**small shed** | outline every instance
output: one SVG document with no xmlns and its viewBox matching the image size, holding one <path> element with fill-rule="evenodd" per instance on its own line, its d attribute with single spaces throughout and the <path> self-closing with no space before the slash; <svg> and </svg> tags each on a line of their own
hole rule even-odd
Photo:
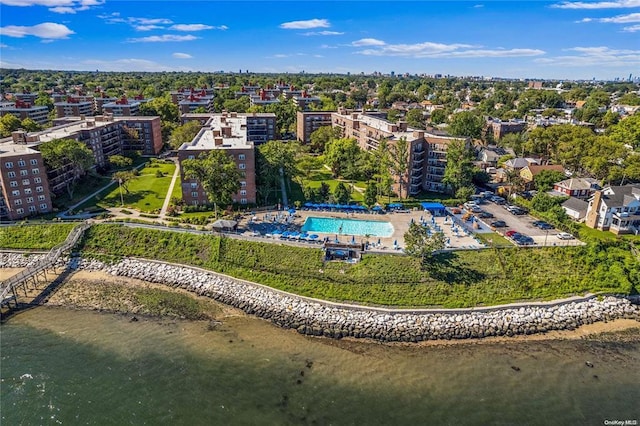
<svg viewBox="0 0 640 426">
<path fill-rule="evenodd" d="M 570 197 L 561 205 L 564 210 L 568 216 L 577 221 L 580 221 L 584 219 L 586 215 L 588 207 L 588 202 L 574 197 Z"/>
<path fill-rule="evenodd" d="M 212 224 L 212 226 L 214 230 L 222 232 L 227 231 L 227 232 L 234 231 L 238 228 L 237 227 L 238 222 L 233 220 L 229 220 L 219 219 Z"/>
<path fill-rule="evenodd" d="M 340 242 L 328 241 L 323 244 L 323 249 L 325 253 L 325 261 L 336 260 L 344 260 L 346 261 L 354 259 L 358 260 L 360 259 L 365 248 L 363 243 Z"/>
</svg>

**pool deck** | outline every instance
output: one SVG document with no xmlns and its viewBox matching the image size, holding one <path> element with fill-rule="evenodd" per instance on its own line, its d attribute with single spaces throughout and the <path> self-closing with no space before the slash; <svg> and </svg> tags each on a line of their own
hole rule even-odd
<svg viewBox="0 0 640 426">
<path fill-rule="evenodd" d="M 415 210 L 404 212 L 395 212 L 383 214 L 367 213 L 347 213 L 332 211 L 304 210 L 297 210 L 290 220 L 288 211 L 265 211 L 257 212 L 252 218 L 250 215 L 243 217 L 238 226 L 240 231 L 266 233 L 275 228 L 299 232 L 308 217 L 323 217 L 341 219 L 350 219 L 387 222 L 391 223 L 394 230 L 392 235 L 388 237 L 364 236 L 345 234 L 338 235 L 334 233 L 308 232 L 320 236 L 319 241 L 328 236 L 332 241 L 337 237 L 340 242 L 351 242 L 353 238 L 358 243 L 364 243 L 369 242 L 369 252 L 394 252 L 394 242 L 397 242 L 397 247 L 401 250 L 405 244 L 403 236 L 407 232 L 412 219 L 416 222 L 424 221 L 433 226 L 437 225 L 449 240 L 448 249 L 476 249 L 484 247 L 473 237 L 473 233 L 466 232 L 459 225 L 453 228 L 458 228 L 459 232 L 453 232 L 451 224 L 451 216 L 442 217 L 438 216 L 432 219 L 430 213 L 423 210 Z M 275 235 L 272 240 L 280 240 Z M 381 241 L 378 247 L 377 241 Z"/>
</svg>

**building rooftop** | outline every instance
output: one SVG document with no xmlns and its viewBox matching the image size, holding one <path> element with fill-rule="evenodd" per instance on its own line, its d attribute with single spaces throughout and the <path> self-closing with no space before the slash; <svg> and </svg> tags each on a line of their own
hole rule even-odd
<svg viewBox="0 0 640 426">
<path fill-rule="evenodd" d="M 31 154 L 39 152 L 35 150 L 26 145 L 22 144 L 16 144 L 12 142 L 6 142 L 4 143 L 0 143 L 0 158 L 4 158 L 22 155 L 27 154 Z"/>
<path fill-rule="evenodd" d="M 233 117 L 222 115 L 212 115 L 211 119 L 207 123 L 206 127 L 201 129 L 192 142 L 183 144 L 178 150 L 201 150 L 224 149 L 253 149 L 253 142 L 247 141 L 247 134 L 246 129 L 247 121 L 246 116 L 239 116 Z"/>
</svg>

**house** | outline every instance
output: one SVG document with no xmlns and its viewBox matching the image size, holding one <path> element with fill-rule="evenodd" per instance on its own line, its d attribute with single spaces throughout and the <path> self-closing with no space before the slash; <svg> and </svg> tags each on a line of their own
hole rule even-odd
<svg viewBox="0 0 640 426">
<path fill-rule="evenodd" d="M 599 190 L 595 191 L 594 195 L 590 198 L 585 220 L 585 224 L 591 228 L 603 230 L 608 230 L 614 234 L 640 233 L 640 184 L 631 184 L 633 185 L 615 186 L 609 186 Z"/>
<path fill-rule="evenodd" d="M 481 162 L 483 168 L 490 167 L 496 167 L 500 158 L 505 155 L 512 154 L 512 151 L 503 148 L 492 146 L 488 146 L 482 148 L 478 154 L 477 158 L 479 162 Z"/>
<path fill-rule="evenodd" d="M 573 219 L 577 221 L 581 221 L 585 218 L 589 204 L 587 201 L 577 198 L 572 197 L 567 200 L 561 205 L 567 215 Z"/>
<path fill-rule="evenodd" d="M 589 178 L 571 178 L 555 183 L 553 187 L 553 191 L 559 194 L 582 199 L 587 199 L 599 188 L 597 180 Z"/>
<path fill-rule="evenodd" d="M 523 158 L 520 157 L 507 160 L 504 165 L 504 168 L 508 171 L 520 170 L 530 165 L 535 164 L 539 164 L 538 160 L 531 158 Z"/>
<path fill-rule="evenodd" d="M 559 165 L 536 165 L 532 164 L 521 169 L 520 171 L 520 175 L 525 185 L 526 189 L 530 189 L 534 186 L 535 182 L 535 177 L 543 171 L 556 171 L 561 173 L 565 173 L 563 166 Z"/>
</svg>

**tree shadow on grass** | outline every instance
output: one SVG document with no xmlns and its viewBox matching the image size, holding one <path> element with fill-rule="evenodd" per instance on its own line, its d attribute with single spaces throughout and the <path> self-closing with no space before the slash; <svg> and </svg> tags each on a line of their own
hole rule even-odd
<svg viewBox="0 0 640 426">
<path fill-rule="evenodd" d="M 461 262 L 458 256 L 452 252 L 445 252 L 436 255 L 423 264 L 423 269 L 434 279 L 448 283 L 459 283 L 469 285 L 482 281 L 486 278 L 486 274 L 468 267 Z"/>
<path fill-rule="evenodd" d="M 140 202 L 145 198 L 154 193 L 148 190 L 141 190 L 127 194 L 123 192 L 123 200 L 125 205 L 134 205 Z M 100 204 L 104 204 L 108 207 L 119 207 L 121 204 L 121 200 L 119 192 L 118 194 L 109 196 L 99 201 Z"/>
</svg>

